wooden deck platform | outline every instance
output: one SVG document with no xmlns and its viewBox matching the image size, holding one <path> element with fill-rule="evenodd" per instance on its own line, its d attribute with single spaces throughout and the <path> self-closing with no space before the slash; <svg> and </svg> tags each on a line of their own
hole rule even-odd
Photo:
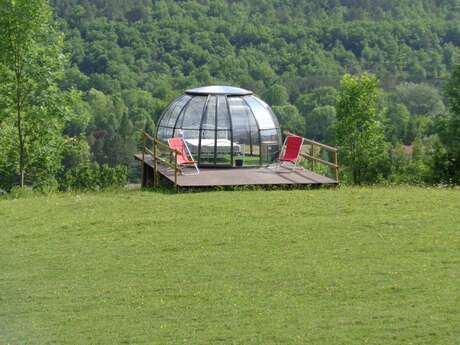
<svg viewBox="0 0 460 345">
<path fill-rule="evenodd" d="M 177 181 L 178 187 L 201 187 L 224 186 L 266 185 L 308 185 L 312 186 L 331 185 L 336 185 L 337 181 L 328 177 L 324 176 L 308 170 L 293 170 L 284 168 L 276 169 L 268 167 L 256 167 L 252 168 L 224 168 L 220 169 L 212 168 L 200 168 L 200 175 L 179 175 Z M 157 169 L 161 175 L 173 183 L 174 183 L 174 172 L 166 167 L 159 164 Z M 146 171 L 145 176 L 151 175 L 153 171 L 152 157 L 149 155 L 145 155 L 145 165 L 152 171 Z M 142 154 L 135 154 L 137 160 L 142 161 Z M 194 170 L 190 169 L 191 173 Z"/>
</svg>

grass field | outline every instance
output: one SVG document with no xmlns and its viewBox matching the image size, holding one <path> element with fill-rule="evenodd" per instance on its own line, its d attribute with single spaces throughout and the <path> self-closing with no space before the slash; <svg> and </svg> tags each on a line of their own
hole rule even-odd
<svg viewBox="0 0 460 345">
<path fill-rule="evenodd" d="M 336 190 L 215 192 L 178 195 L 136 191 L 79 195 L 65 194 L 53 196 L 0 201 L 0 344 L 316 344 L 460 344 L 460 190 L 402 188 L 343 188 Z"/>
</svg>

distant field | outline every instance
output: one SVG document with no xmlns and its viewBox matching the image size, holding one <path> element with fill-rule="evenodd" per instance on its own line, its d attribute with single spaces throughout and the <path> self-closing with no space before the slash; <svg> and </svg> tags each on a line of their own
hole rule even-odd
<svg viewBox="0 0 460 345">
<path fill-rule="evenodd" d="M 135 191 L 116 193 L 62 195 L 14 200 L 0 200 L 0 344 L 332 344 L 460 344 L 460 191 L 410 188 L 343 188 L 339 190 L 214 192 L 178 195 Z"/>
</svg>

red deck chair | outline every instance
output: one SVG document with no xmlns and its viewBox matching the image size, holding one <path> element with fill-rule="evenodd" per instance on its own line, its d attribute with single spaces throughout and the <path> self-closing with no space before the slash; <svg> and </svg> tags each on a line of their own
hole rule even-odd
<svg viewBox="0 0 460 345">
<path fill-rule="evenodd" d="M 186 166 L 192 167 L 192 166 L 196 169 L 196 173 L 189 174 L 185 174 L 182 169 L 182 175 L 195 175 L 199 174 L 199 169 L 197 163 L 194 159 L 183 138 L 179 137 L 176 137 L 168 139 L 168 144 L 171 149 L 178 151 L 177 156 L 177 163 L 179 166 L 188 167 Z"/>
<path fill-rule="evenodd" d="M 280 153 L 278 168 L 284 163 L 289 163 L 294 165 L 293 168 L 294 170 L 298 168 L 297 165 L 299 161 L 300 154 L 304 139 L 302 137 L 290 134 L 286 138 Z M 302 166 L 299 168 L 303 170 Z"/>
</svg>

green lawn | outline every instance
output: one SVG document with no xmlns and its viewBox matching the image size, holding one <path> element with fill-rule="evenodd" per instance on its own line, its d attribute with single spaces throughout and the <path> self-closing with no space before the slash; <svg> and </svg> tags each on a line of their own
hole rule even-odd
<svg viewBox="0 0 460 345">
<path fill-rule="evenodd" d="M 0 201 L 0 344 L 358 344 L 460 344 L 460 190 L 402 188 L 344 188 L 335 190 L 214 192 L 178 195 L 135 191 L 128 192 L 53 196 Z"/>
</svg>

